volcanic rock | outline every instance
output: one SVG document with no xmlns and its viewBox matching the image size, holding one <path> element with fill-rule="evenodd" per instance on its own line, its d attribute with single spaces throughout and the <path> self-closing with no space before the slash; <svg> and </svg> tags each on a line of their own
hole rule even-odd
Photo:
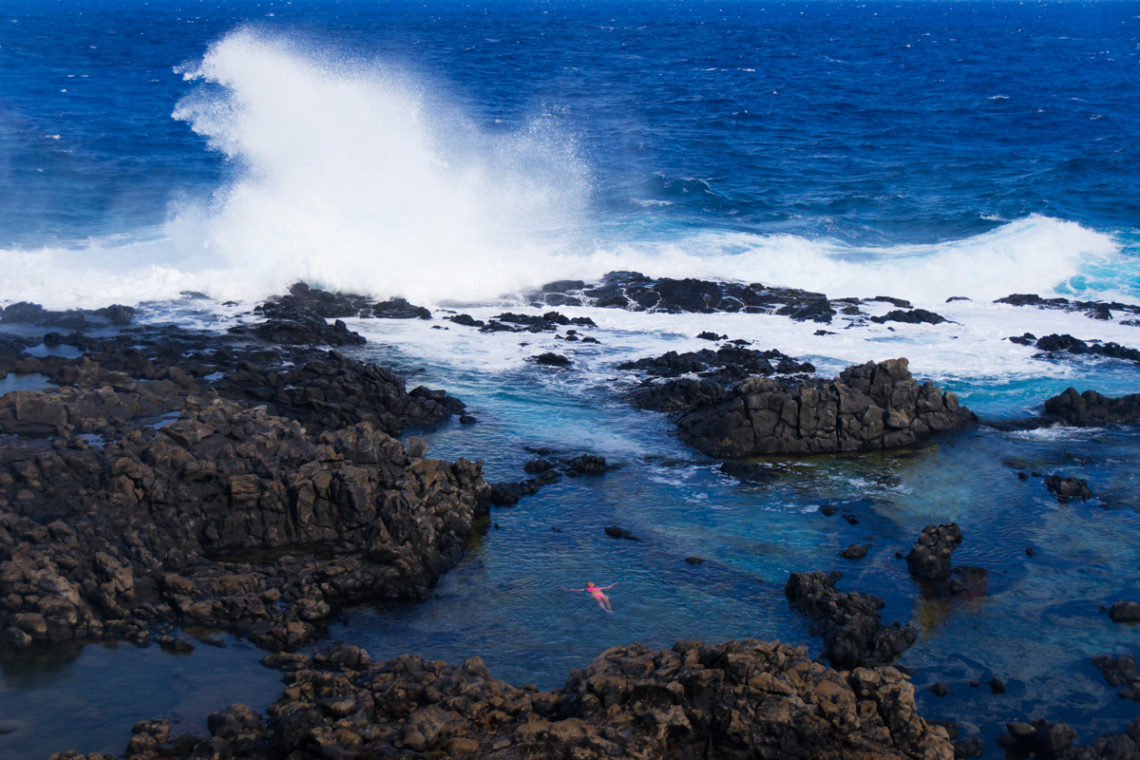
<svg viewBox="0 0 1140 760">
<path fill-rule="evenodd" d="M 839 556 L 847 559 L 856 560 L 864 558 L 868 552 L 871 544 L 858 544 L 856 545 L 852 545 L 839 552 Z"/>
<path fill-rule="evenodd" d="M 725 459 L 770 454 L 809 454 L 891 449 L 912 445 L 938 432 L 962 429 L 977 422 L 974 414 L 960 405 L 954 393 L 945 392 L 929 382 L 919 385 L 910 375 L 906 358 L 849 367 L 834 381 L 807 379 L 782 382 L 770 378 L 750 377 L 729 392 L 703 382 L 680 380 L 666 390 L 637 392 L 638 404 L 685 412 L 676 422 L 682 438 L 705 454 Z"/>
<path fill-rule="evenodd" d="M 542 366 L 563 367 L 567 367 L 571 365 L 571 360 L 564 356 L 550 352 L 547 352 L 530 358 L 530 360 L 537 364 Z"/>
<path fill-rule="evenodd" d="M 1113 319 L 1113 312 L 1121 313 L 1127 315 L 1140 315 L 1140 306 L 1118 302 L 1105 302 L 1071 301 L 1062 297 L 1058 297 L 1046 299 L 1034 294 L 1011 294 L 994 302 L 1018 306 L 1031 306 L 1043 309 L 1051 309 L 1082 313 L 1091 318 L 1101 320 Z"/>
<path fill-rule="evenodd" d="M 1044 482 L 1048 490 L 1056 495 L 1057 500 L 1063 503 L 1067 502 L 1073 498 L 1086 499 L 1092 498 L 1093 495 L 1086 481 L 1072 476 L 1064 476 L 1055 474 L 1044 477 Z"/>
<path fill-rule="evenodd" d="M 242 362 L 236 370 L 213 384 L 215 390 L 226 397 L 252 404 L 265 404 L 271 413 L 296 419 L 312 430 L 334 430 L 366 421 L 390 435 L 399 435 L 407 428 L 418 429 L 435 427 L 466 408 L 463 402 L 440 390 L 433 390 L 420 386 L 406 393 L 404 380 L 383 367 L 364 363 L 330 350 L 319 358 L 290 367 Z"/>
<path fill-rule="evenodd" d="M 835 668 L 842 670 L 888 664 L 917 640 L 917 632 L 911 624 L 901 628 L 897 622 L 889 626 L 882 625 L 878 610 L 884 606 L 883 600 L 871 595 L 854 592 L 838 592 L 833 585 L 842 577 L 842 573 L 791 573 L 784 589 L 791 606 L 807 615 L 813 621 L 812 632 L 823 637 L 823 654 Z"/>
<path fill-rule="evenodd" d="M 427 308 L 411 304 L 403 298 L 395 298 L 382 302 L 376 303 L 371 310 L 371 316 L 394 319 L 411 319 L 415 318 L 427 320 L 431 319 L 431 312 Z"/>
<path fill-rule="evenodd" d="M 842 674 L 810 660 L 804 648 L 751 640 L 712 645 L 684 641 L 658 652 L 638 644 L 610 648 L 582 671 L 574 671 L 560 690 L 548 691 L 516 687 L 493 678 L 477 656 L 457 667 L 411 655 L 375 664 L 358 648 L 338 645 L 287 665 L 285 693 L 269 708 L 267 721 L 245 706 L 235 706 L 210 717 L 210 737 L 171 738 L 168 722 L 154 721 L 138 725 L 131 746 L 140 760 L 162 757 L 242 757 L 251 760 L 286 757 L 364 758 L 385 757 L 466 757 L 506 760 L 520 756 L 521 747 L 531 757 L 624 760 L 771 757 L 840 757 L 850 760 L 951 760 L 955 754 L 945 728 L 918 717 L 912 684 L 895 668 L 862 668 Z M 56 758 L 73 760 L 81 756 L 69 752 Z"/>
<path fill-rule="evenodd" d="M 951 576 L 951 554 L 963 541 L 959 526 L 955 522 L 943 525 L 929 525 L 923 528 L 916 542 L 906 557 L 909 572 L 916 580 L 926 583 L 944 581 Z"/>
<path fill-rule="evenodd" d="M 881 324 L 890 321 L 915 324 L 923 323 L 930 324 L 939 324 L 947 321 L 944 317 L 928 310 L 920 309 L 911 309 L 909 310 L 893 310 L 884 315 L 870 318 L 870 321 Z"/>
<path fill-rule="evenodd" d="M 1073 426 L 1101 426 L 1109 424 L 1140 424 L 1140 394 L 1131 394 L 1116 398 L 1105 396 L 1093 390 L 1087 390 L 1080 394 L 1072 386 L 1060 394 L 1045 401 L 1045 412 Z"/>
<path fill-rule="evenodd" d="M 1089 354 L 1102 356 L 1140 363 L 1140 350 L 1122 346 L 1114 342 L 1105 343 L 1084 341 L 1067 334 L 1062 335 L 1052 334 L 1036 340 L 1035 346 L 1051 356 L 1059 352 L 1065 352 L 1078 355 Z"/>
<path fill-rule="evenodd" d="M 1121 601 L 1115 603 L 1109 608 L 1108 613 L 1109 617 L 1115 622 L 1136 623 L 1140 623 L 1140 603 L 1129 601 Z"/>
<path fill-rule="evenodd" d="M 56 377 L 68 383 L 53 391 L 11 393 L 0 399 L 0 646 L 20 649 L 37 642 L 92 638 L 146 639 L 152 624 L 199 625 L 235 632 L 268 649 L 292 648 L 318 635 L 329 617 L 347 604 L 397 599 L 421 599 L 461 552 L 476 517 L 485 514 L 490 492 L 476 463 L 423 460 L 368 421 L 321 432 L 309 432 L 296 421 L 207 392 L 185 374 L 169 370 L 163 379 L 137 380 L 81 360 L 66 366 Z"/>
<path fill-rule="evenodd" d="M 1128 698 L 1140 703 L 1140 674 L 1134 659 L 1131 655 L 1123 655 L 1119 656 L 1098 656 L 1092 658 L 1092 662 L 1101 672 L 1108 684 L 1113 687 L 1122 686 L 1126 687 L 1117 694 L 1122 698 Z"/>
<path fill-rule="evenodd" d="M 749 284 L 714 282 L 690 278 L 678 280 L 669 278 L 653 279 L 636 272 L 616 271 L 606 274 L 600 283 L 586 284 L 577 281 L 550 283 L 542 288 L 542 292 L 531 294 L 531 299 L 539 304 L 558 305 L 569 300 L 590 306 L 674 313 L 703 313 L 726 312 L 767 313 L 788 316 L 797 321 L 809 320 L 829 323 L 836 312 L 825 295 L 801 290 L 765 286 L 758 283 Z"/>
</svg>

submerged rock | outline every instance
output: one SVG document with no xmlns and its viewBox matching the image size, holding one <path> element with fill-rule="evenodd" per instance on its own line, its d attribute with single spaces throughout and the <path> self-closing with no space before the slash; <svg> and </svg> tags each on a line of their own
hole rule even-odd
<svg viewBox="0 0 1140 760">
<path fill-rule="evenodd" d="M 210 737 L 172 737 L 166 720 L 137 725 L 130 750 L 141 760 L 169 757 L 241 757 L 253 760 L 282 757 L 374 758 L 379 757 L 468 757 L 504 760 L 519 757 L 636 760 L 663 758 L 840 757 L 850 760 L 953 760 L 954 750 L 945 728 L 918 717 L 912 684 L 896 668 L 862 668 L 841 674 L 809 659 L 804 648 L 751 640 L 713 645 L 680 641 L 670 649 L 655 651 L 639 644 L 612 647 L 582 670 L 572 672 L 562 688 L 550 691 L 516 687 L 493 678 L 477 656 L 457 667 L 411 655 L 376 664 L 356 647 L 338 645 L 287 665 L 285 693 L 269 708 L 267 721 L 246 706 L 233 706 L 209 718 Z M 70 752 L 57 759 L 80 757 Z"/>
<path fill-rule="evenodd" d="M 1044 482 L 1048 490 L 1056 496 L 1057 500 L 1063 503 L 1075 498 L 1084 500 L 1092 498 L 1093 494 L 1086 481 L 1072 476 L 1064 476 L 1057 474 L 1052 474 L 1044 478 Z"/>
<path fill-rule="evenodd" d="M 1117 696 L 1140 702 L 1140 674 L 1134 659 L 1131 655 L 1122 655 L 1120 656 L 1098 656 L 1092 658 L 1093 664 L 1098 668 L 1109 685 L 1115 687 L 1124 686 Z"/>
<path fill-rule="evenodd" d="M 928 382 L 920 386 L 910 375 L 906 358 L 849 367 L 835 380 L 798 379 L 782 382 L 771 378 L 750 377 L 729 391 L 698 381 L 678 381 L 670 393 L 638 393 L 641 404 L 658 404 L 657 408 L 684 412 L 676 422 L 682 438 L 707 455 L 722 458 L 739 458 L 767 454 L 809 454 L 891 449 L 913 445 L 938 432 L 962 429 L 977 422 L 973 413 L 959 404 L 956 396 Z"/>
<path fill-rule="evenodd" d="M 889 626 L 882 625 L 878 611 L 884 606 L 883 600 L 871 595 L 854 592 L 838 592 L 833 585 L 843 576 L 840 572 L 791 573 L 785 587 L 785 593 L 792 607 L 806 614 L 813 622 L 813 633 L 823 636 L 823 654 L 835 668 L 843 670 L 887 664 L 891 662 L 916 641 L 917 633 L 912 625 L 900 626 L 897 622 Z"/>
</svg>

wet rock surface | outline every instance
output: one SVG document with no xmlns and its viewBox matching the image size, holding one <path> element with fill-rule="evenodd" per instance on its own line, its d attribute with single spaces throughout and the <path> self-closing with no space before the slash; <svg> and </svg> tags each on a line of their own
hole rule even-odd
<svg viewBox="0 0 1140 760">
<path fill-rule="evenodd" d="M 169 328 L 138 328 L 106 340 L 76 336 L 90 355 L 81 359 L 4 354 L 3 371 L 47 374 L 58 388 L 8 393 L 0 404 L 0 647 L 20 650 L 37 642 L 116 638 L 144 643 L 157 634 L 166 647 L 182 650 L 181 639 L 167 637 L 172 626 L 195 625 L 235 632 L 268 649 L 291 648 L 316 637 L 332 614 L 349 603 L 422 598 L 456 558 L 489 503 L 490 491 L 476 463 L 427 460 L 423 440 L 397 441 L 388 433 L 440 423 L 462 404 L 440 392 L 419 388 L 407 394 L 400 378 L 332 352 L 268 347 L 229 336 L 205 336 Z"/>
<path fill-rule="evenodd" d="M 1115 603 L 1109 608 L 1108 612 L 1109 618 L 1115 622 L 1128 623 L 1140 623 L 1140 603 L 1131 601 L 1120 601 Z"/>
<path fill-rule="evenodd" d="M 882 625 L 879 611 L 884 605 L 883 599 L 858 592 L 838 592 L 834 584 L 843 576 L 840 572 L 791 573 L 785 587 L 785 593 L 792 607 L 807 615 L 812 621 L 812 632 L 823 637 L 822 655 L 836 668 L 841 670 L 887 664 L 916 642 L 917 632 L 912 625 L 901 626 L 896 622 L 889 626 Z"/>
<path fill-rule="evenodd" d="M 948 580 L 951 574 L 951 554 L 962 542 L 963 538 L 959 526 L 955 523 L 940 525 L 929 525 L 923 528 L 917 540 L 906 557 L 909 573 L 918 581 L 928 583 Z"/>
<path fill-rule="evenodd" d="M 635 405 L 678 414 L 677 425 L 680 437 L 704 453 L 717 458 L 738 458 L 767 454 L 809 454 L 879 450 L 911 446 L 939 432 L 963 429 L 977 422 L 973 413 L 959 404 L 956 396 L 928 382 L 921 385 L 911 377 L 905 358 L 848 367 L 833 381 L 802 378 L 783 380 L 752 376 L 729 390 L 710 380 L 683 379 L 633 392 Z"/>
<path fill-rule="evenodd" d="M 1008 756 L 1033 757 L 1045 760 L 1134 760 L 1140 756 L 1140 716 L 1131 721 L 1122 733 L 1105 735 L 1084 746 L 1075 746 L 1077 732 L 1063 722 L 1052 722 L 1042 719 L 1031 722 L 1012 722 L 1007 724 L 1006 733 L 998 739 L 998 744 L 1005 748 Z"/>
<path fill-rule="evenodd" d="M 638 644 L 610 648 L 583 670 L 572 672 L 563 687 L 553 691 L 519 688 L 493 678 L 477 657 L 457 667 L 408 655 L 375 664 L 357 647 L 335 646 L 310 657 L 299 655 L 277 662 L 286 672 L 286 690 L 264 718 L 244 705 L 232 706 L 209 717 L 209 737 L 173 737 L 166 721 L 151 721 L 137 725 L 126 754 L 136 760 L 153 760 L 160 757 L 329 758 L 421 757 L 540 758 L 677 758 L 821 757 L 951 760 L 955 752 L 944 727 L 924 721 L 915 710 L 913 685 L 895 668 L 861 668 L 841 674 L 809 659 L 804 648 L 751 640 L 713 645 L 680 641 L 670 649 L 655 651 Z M 63 752 L 56 760 L 77 760 L 79 754 Z"/>
<path fill-rule="evenodd" d="M 763 351 L 748 348 L 728 342 L 715 350 L 703 349 L 699 351 L 679 353 L 671 351 L 662 355 L 619 364 L 618 369 L 639 371 L 649 377 L 674 378 L 688 374 L 719 381 L 723 383 L 758 375 L 813 373 L 816 367 L 807 362 L 801 362 L 774 349 Z"/>
<path fill-rule="evenodd" d="M 1131 394 L 1120 397 L 1109 397 L 1090 389 L 1080 393 L 1071 387 L 1044 402 L 1046 414 L 1073 426 L 1101 426 L 1109 424 L 1140 424 L 1140 394 Z"/>
<path fill-rule="evenodd" d="M 1124 360 L 1135 363 L 1140 363 L 1140 350 L 1124 346 L 1114 342 L 1087 341 L 1079 339 L 1067 334 L 1051 334 L 1036 340 L 1033 345 L 1044 353 L 1043 358 L 1057 358 L 1061 355 L 1069 354 L 1074 355 L 1091 355 Z M 1025 343 L 1027 338 L 1033 338 L 1029 333 L 1014 342 Z"/>
<path fill-rule="evenodd" d="M 1133 656 L 1129 655 L 1110 656 L 1106 655 L 1092 658 L 1093 664 L 1100 670 L 1108 685 L 1115 687 L 1125 687 L 1118 692 L 1118 696 L 1140 702 L 1140 674 Z"/>
<path fill-rule="evenodd" d="M 1072 476 L 1066 476 L 1058 474 L 1052 474 L 1044 477 L 1044 483 L 1048 491 L 1054 494 L 1059 502 L 1066 503 L 1074 499 L 1086 500 L 1092 498 L 1093 494 L 1086 480 Z"/>
<path fill-rule="evenodd" d="M 963 536 L 957 523 L 925 526 L 906 558 L 908 570 L 912 577 L 921 584 L 924 597 L 933 598 L 966 594 L 979 595 L 983 593 L 988 573 L 984 568 L 969 566 L 952 567 L 951 554 L 962 544 Z"/>
<path fill-rule="evenodd" d="M 1001 303 L 1017 306 L 1026 306 L 1044 309 L 1049 309 L 1083 313 L 1090 318 L 1102 320 L 1114 319 L 1120 316 L 1130 317 L 1140 316 L 1140 306 L 1115 302 L 1097 302 L 1071 300 L 1062 297 L 1050 298 L 1043 298 L 1036 294 L 1012 294 L 1003 298 L 997 299 L 994 303 Z"/>
<path fill-rule="evenodd" d="M 770 287 L 757 283 L 748 284 L 715 282 L 696 279 L 651 278 L 637 272 L 617 271 L 605 275 L 600 282 L 588 284 L 582 281 L 564 281 L 546 284 L 541 291 L 529 295 L 535 306 L 583 305 L 670 313 L 703 313 L 726 312 L 765 313 L 787 316 L 797 321 L 813 321 L 829 323 L 837 311 L 825 295 L 797 289 Z"/>
<path fill-rule="evenodd" d="M 923 309 L 890 310 L 886 315 L 871 317 L 870 321 L 881 324 L 891 321 L 895 322 L 915 324 L 940 324 L 948 321 L 939 314 Z"/>
</svg>

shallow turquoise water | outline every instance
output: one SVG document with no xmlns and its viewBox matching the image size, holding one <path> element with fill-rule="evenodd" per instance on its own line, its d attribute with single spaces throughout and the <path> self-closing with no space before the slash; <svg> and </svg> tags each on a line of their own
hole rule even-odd
<svg viewBox="0 0 1140 760">
<path fill-rule="evenodd" d="M 379 658 L 409 650 L 456 663 L 477 653 L 496 675 L 510 682 L 555 687 L 607 647 L 634 641 L 664 648 L 679 639 L 776 638 L 818 649 L 804 618 L 789 609 L 782 590 L 789 571 L 839 569 L 846 574 L 839 588 L 877 594 L 885 599 L 884 621 L 915 622 L 921 639 L 898 663 L 912 669 L 923 715 L 964 721 L 964 731 L 995 739 L 1007 720 L 1043 717 L 1071 722 L 1086 741 L 1098 733 L 1121 730 L 1136 709 L 1107 686 L 1088 659 L 1096 654 L 1136 652 L 1140 628 L 1111 623 L 1103 609 L 1117 599 L 1140 597 L 1134 558 L 1140 554 L 1140 476 L 1133 465 L 1140 438 L 1138 430 L 1053 428 L 1005 431 L 984 425 L 915 450 L 883 454 L 766 459 L 762 477 L 742 482 L 674 439 L 666 416 L 629 409 L 603 371 L 563 377 L 535 367 L 492 376 L 382 349 L 382 360 L 423 371 L 466 401 L 479 422 L 471 428 L 454 424 L 429 436 L 432 456 L 483 458 L 488 480 L 521 480 L 526 446 L 600 453 L 621 467 L 602 476 L 565 479 L 510 508 L 492 510 L 492 526 L 422 605 L 356 610 L 336 625 L 331 635 L 365 646 Z M 950 601 L 923 600 L 902 559 L 924 524 L 958 521 L 965 537 L 954 563 L 988 569 L 984 595 Z M 1044 378 L 992 386 L 981 380 L 949 381 L 984 418 L 1004 423 L 1039 411 L 1041 400 L 1065 388 L 1072 378 Z M 1021 482 L 1018 471 L 1074 475 L 1089 480 L 1095 499 L 1060 505 L 1037 476 Z M 1129 370 L 1107 364 L 1081 379 L 1112 392 L 1129 386 Z M 586 595 L 564 589 L 617 582 L 611 593 L 614 613 L 606 616 Z M 872 543 L 868 557 L 856 563 L 836 555 L 852 543 Z M 1004 696 L 968 684 L 997 676 L 1008 684 Z M 613 523 L 634 533 L 640 542 L 609 538 L 603 528 Z M 924 688 L 938 680 L 950 684 L 952 695 L 939 700 Z M 841 513 L 828 518 L 818 509 L 833 503 Z"/>
</svg>

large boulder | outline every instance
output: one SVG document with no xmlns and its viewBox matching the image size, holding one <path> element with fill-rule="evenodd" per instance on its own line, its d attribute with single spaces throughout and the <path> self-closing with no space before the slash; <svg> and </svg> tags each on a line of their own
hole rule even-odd
<svg viewBox="0 0 1140 760">
<path fill-rule="evenodd" d="M 848 367 L 834 380 L 803 379 L 788 381 L 757 377 L 748 378 L 720 399 L 710 393 L 714 402 L 691 410 L 676 421 L 681 437 L 710 457 L 735 458 L 769 454 L 812 454 L 890 449 L 913 445 L 939 432 L 962 429 L 977 422 L 973 413 L 960 405 L 956 396 L 928 382 L 920 385 L 911 375 L 905 358 Z"/>
<path fill-rule="evenodd" d="M 1081 394 L 1071 387 L 1059 394 L 1045 401 L 1045 410 L 1048 415 L 1058 418 L 1068 424 L 1076 426 L 1101 426 L 1109 424 L 1140 424 L 1140 394 L 1131 394 L 1115 398 L 1109 397 L 1092 390 L 1086 390 Z"/>
</svg>

